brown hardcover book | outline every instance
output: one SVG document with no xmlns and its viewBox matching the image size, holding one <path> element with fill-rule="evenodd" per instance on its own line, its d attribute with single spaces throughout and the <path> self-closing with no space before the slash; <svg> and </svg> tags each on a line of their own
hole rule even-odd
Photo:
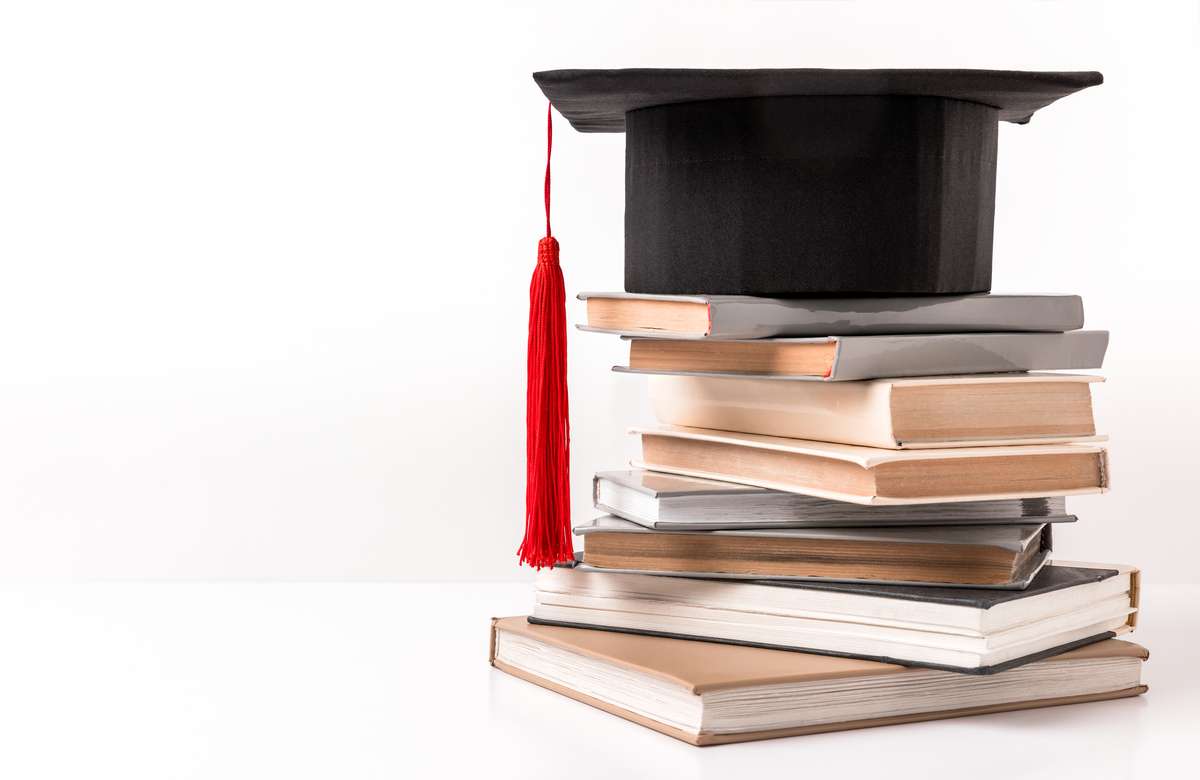
<svg viewBox="0 0 1200 780">
<path fill-rule="evenodd" d="M 895 450 L 693 428 L 634 429 L 641 436 L 642 461 L 636 465 L 652 470 L 746 484 L 862 504 L 906 504 L 1101 493 L 1109 485 L 1104 447 L 1094 443 Z"/>
<path fill-rule="evenodd" d="M 1137 644 L 1115 640 L 1099 642 L 987 677 L 982 677 L 868 661 L 731 645 L 530 624 L 523 616 L 492 620 L 490 658 L 493 666 L 515 676 L 688 743 L 702 746 L 1137 696 L 1148 689 L 1141 681 L 1141 665 L 1149 653 Z"/>
<path fill-rule="evenodd" d="M 795 578 L 939 585 L 946 584 L 981 587 L 1004 587 L 1026 585 L 1045 561 L 1051 548 L 1049 524 L 966 527 L 741 530 L 737 531 L 655 531 L 609 515 L 573 529 L 584 538 L 583 562 L 594 567 L 635 571 L 728 575 L 750 578 Z"/>
</svg>

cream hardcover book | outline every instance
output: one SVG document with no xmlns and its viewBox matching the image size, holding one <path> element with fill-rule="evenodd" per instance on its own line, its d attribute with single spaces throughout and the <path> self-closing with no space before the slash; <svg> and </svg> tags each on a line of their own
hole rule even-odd
<svg viewBox="0 0 1200 780">
<path fill-rule="evenodd" d="M 1069 374 L 1032 373 L 884 379 L 829 383 L 778 381 L 740 377 L 650 376 L 650 398 L 657 419 L 664 424 L 894 449 L 1026 444 L 1096 440 L 1090 386 L 1101 377 Z"/>
</svg>

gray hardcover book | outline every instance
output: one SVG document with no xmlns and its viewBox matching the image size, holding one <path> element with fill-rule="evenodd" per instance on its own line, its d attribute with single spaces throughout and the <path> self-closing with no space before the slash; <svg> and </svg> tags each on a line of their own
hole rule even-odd
<svg viewBox="0 0 1200 780">
<path fill-rule="evenodd" d="M 748 376 L 786 380 L 808 380 L 843 381 L 882 378 L 1056 370 L 1101 369 L 1109 338 L 1108 331 L 1073 331 L 1064 333 L 968 333 L 882 336 L 835 336 L 811 339 L 771 339 L 772 344 L 832 344 L 836 347 L 828 375 L 804 374 L 767 374 L 725 371 L 670 370 L 618 366 L 613 369 L 620 372 L 696 376 Z M 762 345 L 762 340 L 730 340 L 735 342 Z"/>
<path fill-rule="evenodd" d="M 930 526 L 1011 525 L 1015 524 L 1073 522 L 1077 519 L 1066 512 L 1066 500 L 1063 496 L 911 505 L 870 506 L 714 480 L 637 469 L 596 473 L 593 483 L 593 497 L 595 508 L 656 530 L 684 530 Z"/>
<path fill-rule="evenodd" d="M 644 295 L 624 293 L 581 293 L 579 299 L 589 302 L 589 323 L 578 328 L 589 331 L 666 338 L 754 339 L 774 337 L 982 332 L 1059 332 L 1080 329 L 1084 323 L 1083 305 L 1080 296 L 992 295 L 937 296 L 862 298 L 782 299 L 721 295 Z"/>
</svg>

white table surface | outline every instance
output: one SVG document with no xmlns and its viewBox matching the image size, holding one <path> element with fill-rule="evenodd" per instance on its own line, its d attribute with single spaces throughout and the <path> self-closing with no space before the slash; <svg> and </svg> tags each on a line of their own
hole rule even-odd
<svg viewBox="0 0 1200 780">
<path fill-rule="evenodd" d="M 127 584 L 5 585 L 0 591 L 0 778 L 41 778 L 357 778 L 478 777 L 665 778 L 801 777 L 1154 778 L 1189 776 L 1200 731 L 1200 654 L 1200 586 L 1146 586 L 1138 640 L 1153 651 L 1144 673 L 1152 691 L 1136 699 L 708 748 L 694 748 L 490 669 L 486 660 L 489 616 L 525 613 L 531 602 L 531 586 L 507 584 Z"/>
</svg>

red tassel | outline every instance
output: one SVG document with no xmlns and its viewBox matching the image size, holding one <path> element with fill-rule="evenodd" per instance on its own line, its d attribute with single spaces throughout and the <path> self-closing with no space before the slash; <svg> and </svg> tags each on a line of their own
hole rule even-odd
<svg viewBox="0 0 1200 780">
<path fill-rule="evenodd" d="M 545 184 L 546 237 L 539 241 L 537 263 L 531 280 L 528 336 L 526 530 L 518 554 L 520 562 L 539 568 L 570 560 L 573 556 L 570 522 L 569 459 L 569 425 L 567 379 L 565 288 L 559 260 L 559 245 L 550 230 L 550 153 L 552 145 L 552 120 L 549 106 L 547 116 L 547 160 Z"/>
</svg>

